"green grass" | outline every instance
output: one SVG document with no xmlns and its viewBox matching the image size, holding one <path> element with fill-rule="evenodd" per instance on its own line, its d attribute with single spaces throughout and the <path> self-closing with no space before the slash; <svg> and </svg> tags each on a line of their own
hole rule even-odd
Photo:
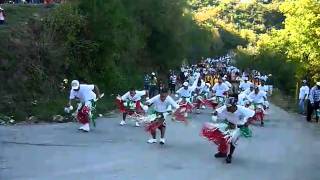
<svg viewBox="0 0 320 180">
<path fill-rule="evenodd" d="M 9 29 L 12 28 L 18 28 L 25 24 L 29 18 L 40 18 L 44 15 L 49 11 L 52 9 L 50 8 L 46 8 L 42 5 L 36 5 L 22 4 L 16 5 L 8 4 L 4 4 L 0 6 L 5 10 L 6 18 L 6 24 L 1 26 L 0 27 L 0 34 L 7 33 L 8 33 Z"/>
</svg>

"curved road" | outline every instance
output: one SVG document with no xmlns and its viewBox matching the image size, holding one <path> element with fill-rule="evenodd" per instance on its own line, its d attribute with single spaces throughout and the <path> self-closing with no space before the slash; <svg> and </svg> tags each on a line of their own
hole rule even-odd
<svg viewBox="0 0 320 180">
<path fill-rule="evenodd" d="M 128 125 L 124 127 L 119 127 L 119 117 L 111 117 L 98 120 L 98 127 L 88 134 L 76 131 L 77 126 L 75 123 L 35 125 L 19 125 L 8 127 L 0 127 L 0 180 L 111 180 L 212 180 L 216 179 L 223 180 L 229 180 L 233 179 L 246 180 L 320 180 L 320 126 L 313 123 L 307 123 L 300 115 L 290 114 L 272 104 L 265 127 L 252 126 L 254 137 L 247 139 L 242 137 L 235 152 L 232 164 L 226 164 L 224 159 L 215 159 L 213 156 L 217 147 L 199 136 L 200 129 L 203 123 L 209 120 L 209 112 L 205 112 L 200 115 L 193 115 L 191 122 L 188 126 L 180 123 L 168 122 L 167 135 L 167 144 L 163 146 L 156 144 L 151 145 L 146 143 L 148 136 L 142 128 L 138 128 Z"/>
</svg>

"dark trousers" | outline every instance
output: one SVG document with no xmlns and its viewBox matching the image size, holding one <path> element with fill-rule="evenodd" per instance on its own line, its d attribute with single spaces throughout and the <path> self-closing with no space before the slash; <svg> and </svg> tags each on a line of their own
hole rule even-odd
<svg viewBox="0 0 320 180">
<path fill-rule="evenodd" d="M 169 84 L 170 91 L 171 93 L 175 93 L 175 86 L 177 85 L 170 83 L 172 84 Z"/>
<path fill-rule="evenodd" d="M 310 100 L 306 100 L 308 101 L 307 104 L 307 121 L 311 121 L 313 112 L 318 109 L 319 109 L 319 107 L 320 101 L 314 103 L 314 104 L 312 107 Z M 316 117 L 317 122 L 319 118 L 318 116 L 317 116 Z"/>
<path fill-rule="evenodd" d="M 157 86 L 153 85 L 150 86 L 149 97 L 151 98 L 155 96 L 156 94 L 156 92 Z"/>
</svg>

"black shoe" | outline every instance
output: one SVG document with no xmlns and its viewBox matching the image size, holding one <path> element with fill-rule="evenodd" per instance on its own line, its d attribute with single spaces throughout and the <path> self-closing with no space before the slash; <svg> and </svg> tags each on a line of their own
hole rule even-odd
<svg viewBox="0 0 320 180">
<path fill-rule="evenodd" d="M 226 159 L 226 163 L 228 163 L 228 164 L 232 162 L 232 156 L 230 155 L 228 155 Z"/>
<path fill-rule="evenodd" d="M 219 152 L 214 155 L 215 157 L 216 158 L 220 158 L 227 157 L 227 154 L 226 154 Z"/>
</svg>

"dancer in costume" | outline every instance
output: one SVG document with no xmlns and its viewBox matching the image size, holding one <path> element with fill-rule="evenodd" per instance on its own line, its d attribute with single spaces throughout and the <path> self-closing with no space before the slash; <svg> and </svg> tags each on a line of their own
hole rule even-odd
<svg viewBox="0 0 320 180">
<path fill-rule="evenodd" d="M 190 103 L 191 103 L 191 98 L 192 92 L 196 89 L 197 85 L 200 75 L 198 72 L 196 75 L 196 78 L 192 85 L 193 86 L 189 86 L 189 83 L 188 82 L 184 82 L 182 87 L 178 90 L 176 92 L 180 97 L 179 101 L 177 102 L 182 102 L 180 101 L 184 100 Z"/>
<path fill-rule="evenodd" d="M 203 100 L 204 100 L 206 94 L 205 94 L 206 92 L 204 91 L 206 87 L 206 85 L 204 81 L 200 79 L 199 79 L 197 83 L 197 85 L 194 92 L 194 96 L 193 96 L 196 108 L 196 113 L 200 113 L 201 104 L 205 103 L 204 102 Z"/>
<path fill-rule="evenodd" d="M 83 131 L 88 132 L 90 131 L 90 127 L 89 124 L 93 114 L 92 112 L 95 108 L 95 100 L 100 97 L 100 93 L 99 89 L 96 85 L 90 84 L 91 85 L 85 84 L 80 84 L 78 80 L 74 80 L 70 83 L 72 88 L 70 92 L 68 107 L 71 109 L 72 100 L 74 99 L 79 100 L 81 104 L 80 105 L 77 110 L 77 117 L 78 121 L 83 125 L 78 129 Z"/>
<path fill-rule="evenodd" d="M 161 133 L 160 144 L 164 144 L 165 142 L 165 134 L 166 126 L 165 117 L 167 112 L 168 106 L 172 105 L 171 106 L 176 109 L 180 107 L 179 106 L 169 95 L 168 97 L 168 90 L 166 89 L 162 89 L 161 93 L 158 95 L 152 98 L 145 102 L 149 105 L 153 105 L 154 107 L 155 112 L 157 116 L 157 119 L 152 123 L 159 124 L 159 126 L 157 126 Z M 150 133 L 151 133 L 152 138 L 147 141 L 149 143 L 155 143 L 157 142 L 156 135 L 156 130 L 152 129 Z"/>
<path fill-rule="evenodd" d="M 202 136 L 206 137 L 209 141 L 213 142 L 218 145 L 218 151 L 215 155 L 216 158 L 221 158 L 226 157 L 226 162 L 231 164 L 233 154 L 238 140 L 240 136 L 240 127 L 244 126 L 249 118 L 254 116 L 255 112 L 254 111 L 243 106 L 237 105 L 236 99 L 232 97 L 227 100 L 225 105 L 217 109 L 216 114 L 218 118 L 228 121 L 225 123 L 220 123 L 216 124 L 208 123 L 205 124 L 202 130 Z"/>
<path fill-rule="evenodd" d="M 253 104 L 254 108 L 254 109 L 256 112 L 256 117 L 253 119 L 258 120 L 262 121 L 261 122 L 261 126 L 264 126 L 264 122 L 263 118 L 265 113 L 265 103 L 267 99 L 266 94 L 266 92 L 262 91 L 259 90 L 259 87 L 255 87 L 255 88 L 254 92 L 251 92 L 248 96 L 249 101 Z"/>
<path fill-rule="evenodd" d="M 219 103 L 222 102 L 224 102 L 224 100 L 226 97 L 227 92 L 228 94 L 229 88 L 225 83 L 224 84 L 222 78 L 219 78 L 218 84 L 217 82 L 213 87 L 212 90 L 214 92 L 217 99 Z"/>
<path fill-rule="evenodd" d="M 125 111 L 124 109 L 123 113 L 123 117 L 120 123 L 122 126 L 126 124 L 126 122 L 125 121 L 128 113 L 135 113 L 133 112 L 140 113 L 144 113 L 144 112 L 146 109 L 142 103 L 141 102 L 141 97 L 143 96 L 147 96 L 147 91 L 143 90 L 143 91 L 134 90 L 136 89 L 132 88 L 130 90 L 121 97 L 121 104 L 124 104 Z M 138 124 L 140 123 L 136 121 L 135 126 L 137 127 L 141 126 Z"/>
</svg>

